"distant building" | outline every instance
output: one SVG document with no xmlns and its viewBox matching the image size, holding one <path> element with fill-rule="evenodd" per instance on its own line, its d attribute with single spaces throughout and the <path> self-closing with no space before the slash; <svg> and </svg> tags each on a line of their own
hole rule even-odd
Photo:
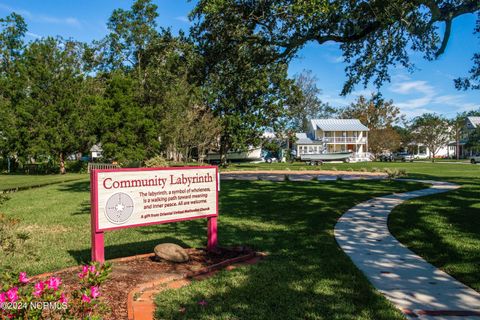
<svg viewBox="0 0 480 320">
<path fill-rule="evenodd" d="M 90 150 L 91 155 L 91 159 L 100 158 L 103 156 L 103 150 L 101 144 L 96 144 L 92 146 Z"/>
<path fill-rule="evenodd" d="M 353 152 L 353 161 L 369 160 L 368 147 L 368 131 L 370 130 L 357 119 L 314 119 L 309 122 L 308 132 L 302 133 L 296 133 L 297 140 L 294 146 L 297 157 L 306 154 L 317 154 L 343 152 Z"/>
<path fill-rule="evenodd" d="M 465 146 L 471 133 L 478 128 L 480 128 L 480 116 L 470 116 L 465 118 L 465 124 L 463 128 L 459 146 L 459 153 L 460 157 L 467 157 L 473 154 L 472 150 L 468 150 Z M 451 157 L 456 157 L 457 144 L 456 141 L 450 141 L 448 145 L 448 155 Z"/>
</svg>

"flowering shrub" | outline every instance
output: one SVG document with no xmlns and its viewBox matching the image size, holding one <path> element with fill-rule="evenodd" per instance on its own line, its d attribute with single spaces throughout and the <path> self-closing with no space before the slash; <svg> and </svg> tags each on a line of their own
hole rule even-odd
<svg viewBox="0 0 480 320">
<path fill-rule="evenodd" d="M 79 284 L 73 288 L 67 289 L 60 278 L 53 276 L 44 281 L 35 281 L 29 278 L 25 272 L 21 272 L 17 275 L 10 273 L 3 275 L 0 284 L 0 319 L 93 319 L 97 318 L 105 311 L 106 307 L 99 300 L 101 293 L 100 286 L 107 279 L 112 267 L 108 264 L 91 263 L 82 267 L 82 271 L 78 274 Z"/>
</svg>

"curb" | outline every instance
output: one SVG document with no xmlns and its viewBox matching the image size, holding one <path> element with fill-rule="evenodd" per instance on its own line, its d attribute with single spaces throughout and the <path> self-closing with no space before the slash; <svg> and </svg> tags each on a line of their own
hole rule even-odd
<svg viewBox="0 0 480 320">
<path fill-rule="evenodd" d="M 154 316 L 154 312 L 156 307 L 154 301 L 155 295 L 164 290 L 171 289 L 177 289 L 189 285 L 192 279 L 197 280 L 204 280 L 214 275 L 222 269 L 229 271 L 236 269 L 235 264 L 245 264 L 249 265 L 258 263 L 266 254 L 252 252 L 241 256 L 226 260 L 199 270 L 181 275 L 174 275 L 163 277 L 163 278 L 141 284 L 129 292 L 127 300 L 128 320 L 153 320 Z"/>
</svg>

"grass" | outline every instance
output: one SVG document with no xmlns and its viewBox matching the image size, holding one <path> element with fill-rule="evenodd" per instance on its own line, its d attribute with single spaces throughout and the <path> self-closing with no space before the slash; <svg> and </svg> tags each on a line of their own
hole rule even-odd
<svg viewBox="0 0 480 320">
<path fill-rule="evenodd" d="M 234 319 L 296 318 L 309 319 L 403 319 L 402 315 L 368 284 L 365 278 L 338 247 L 333 236 L 333 227 L 338 217 L 355 204 L 375 196 L 396 192 L 402 192 L 423 187 L 414 183 L 366 181 L 310 182 L 226 181 L 222 183 L 219 227 L 220 245 L 244 244 L 270 253 L 269 257 L 257 265 L 239 268 L 177 290 L 166 291 L 157 297 L 157 318 Z M 411 178 L 447 180 L 461 184 L 463 188 L 446 194 L 413 200 L 395 209 L 389 224 L 395 236 L 425 258 L 475 289 L 480 290 L 480 200 L 480 167 L 466 164 L 415 163 L 385 163 L 325 164 L 321 168 L 326 169 L 374 171 L 378 169 L 391 168 L 405 169 Z M 50 271 L 88 261 L 90 254 L 89 187 L 87 179 L 15 193 L 0 209 L 6 215 L 20 219 L 19 229 L 31 234 L 23 250 L 12 256 L 0 255 L 0 270 L 27 271 L 32 274 Z M 150 252 L 157 243 L 167 241 L 193 247 L 204 246 L 206 237 L 205 222 L 200 220 L 180 223 L 123 230 L 106 233 L 106 257 L 112 258 Z M 245 169 L 265 168 L 299 170 L 313 168 L 302 164 L 242 164 L 233 166 L 228 169 Z M 17 176 L 13 179 L 25 184 L 24 176 Z M 209 303 L 205 306 L 197 304 L 202 299 Z"/>
<path fill-rule="evenodd" d="M 402 190 L 403 192 L 419 185 L 402 185 L 392 182 L 373 183 L 369 182 L 303 183 L 234 182 L 222 184 L 223 192 L 229 196 L 222 199 L 221 208 L 222 216 L 219 224 L 220 244 L 237 243 L 247 244 L 270 254 L 266 260 L 254 266 L 239 268 L 229 272 L 223 272 L 209 279 L 178 290 L 167 291 L 157 296 L 157 319 L 267 319 L 271 318 L 284 319 L 404 319 L 401 315 L 373 290 L 364 277 L 352 264 L 350 260 L 338 247 L 333 236 L 333 227 L 338 217 L 355 204 L 373 196 Z M 197 303 L 202 300 L 207 301 L 208 306 L 202 306 Z"/>
<path fill-rule="evenodd" d="M 64 182 L 82 179 L 86 179 L 89 177 L 85 174 L 72 174 L 70 173 L 66 175 L 31 175 L 9 174 L 11 175 L 4 174 L 0 174 L 0 191 L 13 189 L 20 188 L 18 189 L 35 187 Z"/>
<path fill-rule="evenodd" d="M 400 241 L 428 261 L 474 289 L 480 292 L 480 166 L 466 166 L 460 165 L 451 172 L 441 165 L 435 173 L 424 173 L 416 172 L 412 176 L 429 178 L 434 174 L 435 178 L 453 182 L 462 185 L 460 189 L 443 194 L 420 198 L 412 200 L 394 209 L 389 219 L 389 227 L 393 235 Z M 471 168 L 460 174 L 461 168 Z"/>
<path fill-rule="evenodd" d="M 223 246 L 243 244 L 271 253 L 267 260 L 257 265 L 238 269 L 178 291 L 161 296 L 160 303 L 164 318 L 175 317 L 178 305 L 186 305 L 187 311 L 186 316 L 190 318 L 268 318 L 277 313 L 277 318 L 358 319 L 402 319 L 401 314 L 370 286 L 368 282 L 336 244 L 333 235 L 333 226 L 340 215 L 351 206 L 374 196 L 420 188 L 416 183 L 351 181 L 329 182 L 289 182 L 279 183 L 264 181 L 227 181 L 222 183 L 221 200 L 221 213 L 219 221 L 219 241 Z M 88 261 L 90 253 L 89 204 L 88 181 L 76 181 L 15 193 L 0 209 L 6 215 L 20 219 L 20 229 L 29 232 L 30 238 L 25 245 L 25 249 L 13 255 L 0 255 L 0 270 L 23 271 L 33 274 L 50 271 Z M 206 222 L 201 220 L 180 223 L 123 230 L 106 233 L 106 257 L 112 258 L 150 252 L 157 243 L 168 241 L 191 247 L 201 247 L 205 245 L 206 235 Z M 197 302 L 201 298 L 207 298 L 209 305 L 199 313 Z"/>
</svg>

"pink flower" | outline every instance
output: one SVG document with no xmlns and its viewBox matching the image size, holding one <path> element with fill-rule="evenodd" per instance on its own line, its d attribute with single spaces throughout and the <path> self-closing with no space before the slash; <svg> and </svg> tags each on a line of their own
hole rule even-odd
<svg viewBox="0 0 480 320">
<path fill-rule="evenodd" d="M 0 303 L 2 303 L 6 302 L 7 298 L 7 297 L 6 293 L 2 292 L 0 294 Z"/>
<path fill-rule="evenodd" d="M 88 271 L 93 274 L 95 273 L 96 269 L 95 265 L 91 265 L 90 267 L 89 265 Z"/>
<path fill-rule="evenodd" d="M 81 272 L 79 274 L 78 272 L 78 276 L 81 280 L 82 279 L 85 277 L 85 273 Z"/>
<path fill-rule="evenodd" d="M 206 306 L 208 304 L 207 301 L 203 300 L 199 301 L 198 304 L 202 306 Z"/>
<path fill-rule="evenodd" d="M 96 286 L 92 286 L 90 289 L 90 294 L 93 299 L 95 299 L 100 296 L 100 291 L 98 287 Z"/>
<path fill-rule="evenodd" d="M 58 290 L 59 287 L 62 282 L 60 278 L 56 277 L 52 277 L 47 280 L 47 285 L 49 289 L 53 289 L 54 291 Z"/>
<path fill-rule="evenodd" d="M 43 282 L 39 282 L 34 285 L 34 290 L 33 295 L 37 297 L 41 296 L 44 290 L 44 284 Z"/>
<path fill-rule="evenodd" d="M 89 266 L 88 265 L 84 265 L 82 268 L 82 273 L 84 274 L 88 273 L 89 269 Z"/>
<path fill-rule="evenodd" d="M 82 294 L 81 300 L 84 302 L 88 303 L 92 302 L 91 301 L 90 297 L 85 294 Z"/>
<path fill-rule="evenodd" d="M 23 284 L 25 284 L 29 282 L 31 280 L 27 277 L 27 273 L 25 272 L 20 272 L 19 277 L 19 282 Z"/>
<path fill-rule="evenodd" d="M 16 287 L 12 287 L 14 288 L 9 289 L 6 294 L 8 294 L 7 295 L 9 302 L 16 302 L 18 299 L 18 288 Z"/>
<path fill-rule="evenodd" d="M 60 297 L 59 302 L 63 304 L 63 303 L 67 303 L 68 302 L 68 298 L 66 297 L 64 293 L 62 293 Z"/>
</svg>

